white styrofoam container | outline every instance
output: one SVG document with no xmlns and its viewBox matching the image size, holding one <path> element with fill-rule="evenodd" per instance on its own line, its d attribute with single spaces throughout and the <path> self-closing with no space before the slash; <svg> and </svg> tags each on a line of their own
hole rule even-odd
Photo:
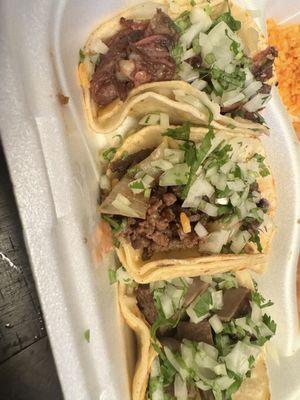
<svg viewBox="0 0 300 400">
<path fill-rule="evenodd" d="M 102 1 L 90 0 L 32 1 L 4 0 L 0 3 L 0 49 L 1 59 L 0 122 L 1 136 L 17 200 L 27 246 L 63 391 L 66 399 L 129 400 L 129 390 L 123 332 L 125 328 L 120 318 L 115 289 L 109 286 L 106 269 L 102 265 L 96 270 L 92 265 L 85 239 L 90 236 L 97 219 L 96 212 L 98 173 L 94 163 L 95 149 L 95 137 L 87 130 L 82 111 L 81 94 L 76 75 L 78 52 L 92 28 L 104 17 L 126 4 L 121 0 Z M 278 332 L 273 341 L 279 352 L 279 365 L 272 359 L 268 360 L 273 400 L 300 400 L 300 340 L 296 304 L 296 266 L 300 242 L 300 175 L 299 146 L 285 110 L 281 104 L 276 89 L 274 96 L 264 115 L 271 130 L 271 135 L 263 140 L 268 154 L 276 184 L 278 207 L 276 220 L 277 230 L 272 246 L 268 270 L 264 276 L 258 278 L 260 287 L 265 296 L 275 301 L 272 314 L 278 325 Z M 284 4 L 279 0 L 273 0 L 266 5 L 267 15 L 276 17 L 280 20 L 299 20 L 299 0 L 288 0 Z M 70 103 L 64 107 L 59 105 L 56 96 L 59 91 L 70 97 Z M 253 10 L 266 4 L 260 0 L 246 0 L 246 4 Z M 83 332 L 90 328 L 91 339 L 89 344 L 83 339 Z"/>
</svg>

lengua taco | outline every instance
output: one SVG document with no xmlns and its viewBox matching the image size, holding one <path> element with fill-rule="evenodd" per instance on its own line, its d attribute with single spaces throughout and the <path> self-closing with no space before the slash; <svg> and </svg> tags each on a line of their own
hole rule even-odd
<svg viewBox="0 0 300 400">
<path fill-rule="evenodd" d="M 189 1 L 171 1 L 142 3 L 128 9 L 111 19 L 101 24 L 90 36 L 80 53 L 79 76 L 83 90 L 86 113 L 91 127 L 96 131 L 107 132 L 117 127 L 128 113 L 134 115 L 139 114 L 138 104 L 143 103 L 143 110 L 155 107 L 157 112 L 170 106 L 167 98 L 160 92 L 170 88 L 169 81 L 174 82 L 173 107 L 182 102 L 193 113 L 198 109 L 198 115 L 194 117 L 197 124 L 206 124 L 209 117 L 208 109 L 213 109 L 214 122 L 223 124 L 230 123 L 235 125 L 238 116 L 254 121 L 262 122 L 258 113 L 268 101 L 273 78 L 273 62 L 277 54 L 276 50 L 268 45 L 266 40 L 254 21 L 250 13 L 229 1 L 215 0 L 210 2 L 195 0 L 192 7 Z M 223 114 L 234 117 L 232 121 L 227 117 Z M 175 124 L 183 121 L 173 120 Z M 180 86 L 181 82 L 188 84 Z"/>
<path fill-rule="evenodd" d="M 182 400 L 251 400 L 269 400 L 270 396 L 268 375 L 264 357 L 264 345 L 276 332 L 276 324 L 264 310 L 273 303 L 267 301 L 259 294 L 248 271 L 190 278 L 180 278 L 155 282 L 147 285 L 135 284 L 121 267 L 115 274 L 119 282 L 119 302 L 122 314 L 126 322 L 137 336 L 137 359 L 134 376 L 130 377 L 132 384 L 132 400 L 151 400 L 155 399 Z M 133 348 L 127 348 L 127 352 L 134 352 Z"/>
<path fill-rule="evenodd" d="M 114 234 L 117 253 L 120 261 L 137 282 L 144 283 L 172 277 L 189 276 L 214 273 L 241 269 L 247 267 L 260 272 L 265 266 L 267 252 L 273 229 L 272 218 L 275 206 L 275 197 L 273 179 L 264 160 L 264 151 L 259 140 L 249 135 L 238 135 L 231 131 L 214 131 L 210 128 L 190 128 L 187 124 L 176 128 L 170 128 L 164 131 L 160 126 L 146 127 L 129 137 L 118 150 L 109 148 L 105 153 L 105 157 L 115 156 L 108 166 L 106 178 L 107 182 L 111 181 L 112 187 L 106 186 L 105 197 L 100 206 L 102 216 L 111 226 Z"/>
</svg>

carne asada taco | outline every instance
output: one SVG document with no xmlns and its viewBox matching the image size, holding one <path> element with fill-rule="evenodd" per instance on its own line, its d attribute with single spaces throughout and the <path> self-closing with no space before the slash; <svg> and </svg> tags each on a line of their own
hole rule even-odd
<svg viewBox="0 0 300 400">
<path fill-rule="evenodd" d="M 270 396 L 268 375 L 265 361 L 263 345 L 276 333 L 276 324 L 264 310 L 273 303 L 264 299 L 257 290 L 248 271 L 244 270 L 235 274 L 227 273 L 209 276 L 188 277 L 155 282 L 146 285 L 136 284 L 122 267 L 114 272 L 119 283 L 119 302 L 122 314 L 126 322 L 136 335 L 137 341 L 137 359 L 134 376 L 130 377 L 132 385 L 132 400 L 151 400 L 155 399 L 188 400 L 269 400 Z M 131 353 L 135 351 L 128 346 L 127 351 Z"/>
<path fill-rule="evenodd" d="M 259 140 L 251 135 L 239 135 L 227 130 L 213 132 L 212 128 L 190 128 L 187 124 L 179 127 L 164 130 L 159 126 L 146 127 L 126 139 L 118 150 L 107 149 L 115 156 L 108 166 L 106 180 L 111 181 L 112 187 L 106 186 L 106 196 L 100 206 L 101 217 L 111 224 L 114 235 L 118 257 L 125 268 L 138 283 L 145 283 L 175 277 L 204 275 L 248 268 L 262 272 L 266 262 L 266 255 L 273 230 L 272 217 L 275 206 L 275 196 L 273 180 L 265 161 L 264 151 Z"/>
<path fill-rule="evenodd" d="M 257 122 L 262 121 L 258 113 L 268 101 L 273 78 L 273 63 L 277 53 L 274 48 L 270 47 L 249 12 L 238 7 L 230 1 L 217 0 L 209 2 L 203 1 L 195 1 L 192 7 L 189 1 L 173 1 L 149 2 L 139 4 L 122 12 L 99 26 L 90 36 L 80 53 L 79 76 L 83 91 L 86 114 L 90 125 L 96 132 L 109 132 L 120 124 L 126 113 L 136 115 L 139 101 L 147 108 L 154 102 L 158 112 L 167 107 L 166 100 L 160 93 L 169 81 L 174 81 L 175 98 L 177 102 L 191 105 L 199 111 L 195 123 L 200 124 L 207 124 L 209 116 L 205 106 L 215 103 L 214 122 L 222 124 L 230 123 L 235 126 L 236 122 L 243 123 L 240 117 Z M 193 99 L 194 95 L 186 90 L 181 94 L 178 81 L 187 82 L 192 89 L 202 94 L 200 99 Z M 155 86 L 143 86 L 155 82 Z M 171 121 L 175 124 L 183 121 Z"/>
</svg>

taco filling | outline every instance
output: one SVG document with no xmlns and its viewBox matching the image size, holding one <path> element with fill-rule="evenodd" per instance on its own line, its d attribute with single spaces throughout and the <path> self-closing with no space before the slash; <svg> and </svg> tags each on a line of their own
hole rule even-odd
<svg viewBox="0 0 300 400">
<path fill-rule="evenodd" d="M 145 148 L 132 154 L 122 153 L 120 157 L 110 162 L 107 176 L 114 185 L 110 191 L 104 192 L 105 198 L 100 207 L 103 217 L 111 226 L 117 240 L 125 240 L 141 252 L 141 258 L 146 261 L 158 254 L 184 249 L 192 249 L 201 254 L 254 252 L 249 247 L 249 243 L 255 244 L 259 253 L 263 250 L 260 240 L 261 233 L 265 233 L 270 222 L 268 199 L 264 198 L 258 183 L 270 174 L 264 162 L 264 156 L 256 152 L 256 139 L 230 136 L 220 132 L 215 135 L 210 127 L 200 142 L 193 141 L 190 135 L 190 129 L 187 124 L 177 128 L 170 128 L 163 132 L 161 144 L 155 148 Z"/>
<path fill-rule="evenodd" d="M 230 113 L 234 116 L 238 115 L 255 121 L 260 120 L 257 112 L 263 108 L 268 100 L 271 87 L 268 83 L 273 75 L 273 64 L 278 51 L 273 47 L 268 47 L 252 55 L 239 34 L 242 22 L 234 18 L 229 7 L 225 13 L 216 13 L 209 6 L 203 7 L 196 5 L 189 11 L 184 11 L 180 16 L 173 20 L 159 7 L 151 18 L 139 20 L 120 18 L 118 31 L 110 37 L 100 38 L 96 37 L 85 50 L 80 52 L 80 61 L 87 64 L 90 77 L 90 95 L 97 105 L 104 106 L 116 99 L 126 100 L 131 89 L 145 83 L 161 81 L 182 80 L 190 83 L 196 88 L 207 93 L 211 100 L 219 104 L 223 114 Z"/>
<path fill-rule="evenodd" d="M 146 399 L 178 399 L 182 400 L 209 399 L 228 400 L 236 393 L 246 378 L 250 378 L 257 361 L 262 353 L 262 346 L 275 334 L 276 324 L 264 310 L 274 303 L 264 300 L 251 281 L 250 289 L 239 283 L 235 275 L 230 273 L 192 278 L 179 278 L 151 283 L 147 285 L 138 285 L 125 276 L 126 272 L 120 267 L 119 280 L 132 286 L 135 293 L 138 307 L 151 330 L 152 344 L 157 354 L 152 364 L 147 389 Z"/>
</svg>

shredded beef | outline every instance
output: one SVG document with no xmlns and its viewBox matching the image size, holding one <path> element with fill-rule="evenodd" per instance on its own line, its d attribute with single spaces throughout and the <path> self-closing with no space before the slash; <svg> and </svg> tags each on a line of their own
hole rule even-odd
<svg viewBox="0 0 300 400">
<path fill-rule="evenodd" d="M 138 286 L 136 295 L 137 299 L 137 303 L 140 310 L 142 312 L 149 324 L 153 324 L 157 317 L 157 311 L 153 298 L 153 296 L 150 290 L 149 284 L 143 285 L 144 284 L 139 284 Z"/>
<path fill-rule="evenodd" d="M 125 158 L 114 161 L 110 164 L 110 168 L 113 173 L 115 173 L 117 178 L 120 179 L 125 175 L 128 169 L 134 166 L 146 158 L 152 153 L 153 149 L 143 149 L 135 153 L 129 155 Z"/>
<path fill-rule="evenodd" d="M 124 18 L 120 18 L 120 23 L 121 29 L 113 36 L 104 41 L 109 48 L 107 53 L 101 57 L 100 62 L 96 67 L 90 83 L 90 90 L 91 96 L 96 103 L 100 105 L 107 105 L 115 99 L 120 98 L 123 102 L 127 97 L 130 89 L 143 83 L 157 81 L 170 80 L 174 77 L 176 68 L 176 63 L 169 53 L 170 48 L 174 46 L 178 39 L 178 35 L 172 25 L 172 21 L 165 13 L 158 9 L 155 15 L 150 20 L 140 21 L 128 20 Z"/>
<path fill-rule="evenodd" d="M 186 62 L 187 62 L 194 68 L 200 68 L 202 65 L 202 58 L 200 54 L 196 55 L 186 60 Z"/>
<path fill-rule="evenodd" d="M 130 242 L 133 248 L 142 250 L 142 255 L 143 261 L 151 258 L 155 252 L 161 252 L 176 249 L 180 249 L 193 248 L 197 247 L 201 240 L 192 228 L 191 233 L 184 233 L 181 226 L 180 219 L 180 214 L 183 210 L 190 219 L 192 227 L 199 221 L 205 225 L 209 221 L 209 217 L 200 211 L 194 211 L 182 208 L 182 201 L 178 195 L 177 188 L 155 187 L 150 198 L 145 220 L 129 218 L 127 226 L 123 234 Z"/>
<path fill-rule="evenodd" d="M 260 80 L 261 82 L 265 82 L 273 76 L 273 64 L 275 59 L 278 55 L 278 53 L 274 46 L 270 46 L 265 49 L 265 50 L 261 51 L 258 53 L 253 57 L 253 61 L 252 72 L 256 80 Z"/>
</svg>

